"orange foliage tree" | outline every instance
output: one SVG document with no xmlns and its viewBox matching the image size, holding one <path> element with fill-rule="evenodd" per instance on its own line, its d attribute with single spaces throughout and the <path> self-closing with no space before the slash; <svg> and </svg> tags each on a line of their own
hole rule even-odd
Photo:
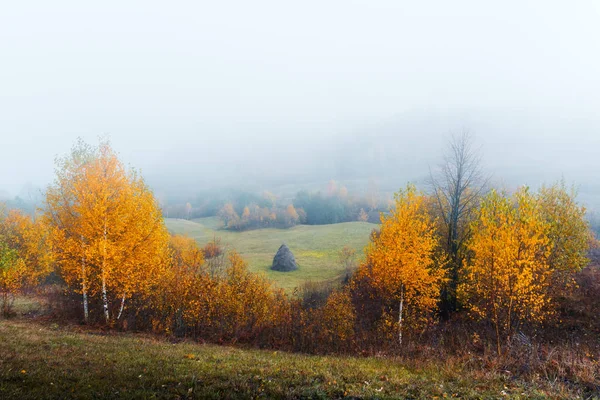
<svg viewBox="0 0 600 400">
<path fill-rule="evenodd" d="M 51 256 L 46 247 L 46 232 L 39 219 L 35 221 L 30 217 L 16 210 L 12 210 L 0 220 L 0 290 L 2 298 L 2 304 L 3 314 L 8 315 L 15 295 L 24 289 L 32 287 L 38 284 L 40 280 L 50 272 L 51 262 Z"/>
<path fill-rule="evenodd" d="M 522 188 L 512 197 L 493 191 L 484 198 L 476 218 L 471 227 L 473 233 L 467 245 L 469 255 L 467 270 L 460 286 L 460 294 L 474 315 L 491 321 L 496 331 L 497 351 L 501 352 L 502 337 L 507 338 L 526 321 L 533 323 L 540 323 L 553 313 L 557 294 L 563 292 L 570 280 L 571 274 L 581 270 L 589 261 L 586 256 L 593 237 L 585 217 L 585 208 L 576 204 L 574 191 L 569 193 L 562 182 L 549 187 L 542 187 L 537 194 L 531 193 L 528 188 Z"/>
<path fill-rule="evenodd" d="M 221 341 L 255 341 L 260 339 L 264 332 L 280 329 L 282 325 L 289 324 L 289 305 L 287 298 L 281 290 L 274 289 L 268 279 L 248 271 L 246 262 L 235 252 L 228 253 L 225 271 L 218 275 L 213 275 L 197 255 L 197 248 L 186 238 L 178 237 L 171 241 L 174 254 L 172 270 L 167 275 L 165 282 L 153 296 L 154 328 L 159 330 L 191 333 L 193 335 L 201 334 L 204 338 Z"/>
<path fill-rule="evenodd" d="M 115 319 L 121 318 L 126 300 L 135 296 L 147 296 L 160 281 L 168 258 L 168 236 L 159 207 L 152 193 L 138 174 L 133 171 L 127 171 L 107 142 L 101 142 L 97 148 L 92 148 L 80 140 L 70 155 L 57 161 L 56 182 L 48 188 L 46 201 L 45 220 L 52 232 L 51 237 L 52 249 L 58 263 L 60 272 L 69 287 L 83 294 L 84 319 L 88 321 L 88 298 L 100 295 L 105 322 L 111 323 L 111 300 L 120 299 L 120 307 Z"/>
<path fill-rule="evenodd" d="M 185 333 L 185 326 L 184 319 L 193 305 L 199 288 L 203 293 L 207 292 L 208 274 L 205 263 L 204 253 L 193 238 L 181 235 L 172 235 L 169 243 L 171 254 L 170 266 L 166 270 L 160 285 L 154 292 L 151 297 L 150 307 L 153 315 L 152 324 L 154 329 L 177 334 Z M 201 285 L 197 282 L 201 280 Z"/>
<path fill-rule="evenodd" d="M 326 345 L 329 349 L 343 350 L 350 347 L 354 338 L 354 328 L 356 316 L 351 296 L 348 290 L 336 290 L 330 294 L 325 304 L 319 313 L 319 319 L 321 330 L 320 343 Z"/>
<path fill-rule="evenodd" d="M 235 229 L 239 229 L 241 222 L 240 218 L 234 208 L 232 203 L 226 203 L 219 212 L 218 215 L 224 223 L 226 228 Z M 249 210 L 248 215 L 249 217 Z"/>
<path fill-rule="evenodd" d="M 295 208 L 293 204 L 289 204 L 286 209 L 286 224 L 292 226 L 297 224 L 299 220 L 299 215 Z"/>
<path fill-rule="evenodd" d="M 368 215 L 365 211 L 364 208 L 361 208 L 359 212 L 357 220 L 363 222 L 367 222 L 368 220 Z"/>
<path fill-rule="evenodd" d="M 431 216 L 426 212 L 424 195 L 418 192 L 414 186 L 409 185 L 406 190 L 400 191 L 396 196 L 395 207 L 389 216 L 382 216 L 380 233 L 372 235 L 371 242 L 366 249 L 366 262 L 361 265 L 355 277 L 356 281 L 366 280 L 378 292 L 380 296 L 393 302 L 397 308 L 397 324 L 398 340 L 401 345 L 404 329 L 413 329 L 429 321 L 439 299 L 440 287 L 443 280 L 442 259 L 438 252 L 439 243 Z"/>
<path fill-rule="evenodd" d="M 498 353 L 501 353 L 501 343 L 503 335 L 510 335 L 523 321 L 542 322 L 550 312 L 550 299 L 548 288 L 551 275 L 549 260 L 550 250 L 548 233 L 548 225 L 543 216 L 540 205 L 527 188 L 522 188 L 512 198 L 492 190 L 483 200 L 477 217 L 471 226 L 472 236 L 467 243 L 469 254 L 464 278 L 459 286 L 459 294 L 474 315 L 491 321 L 495 329 Z"/>
<path fill-rule="evenodd" d="M 184 235 L 172 235 L 170 238 L 170 245 L 172 253 L 172 263 L 177 267 L 187 268 L 192 270 L 193 272 L 197 272 L 204 264 L 204 254 L 202 249 L 198 245 L 194 239 Z"/>
</svg>

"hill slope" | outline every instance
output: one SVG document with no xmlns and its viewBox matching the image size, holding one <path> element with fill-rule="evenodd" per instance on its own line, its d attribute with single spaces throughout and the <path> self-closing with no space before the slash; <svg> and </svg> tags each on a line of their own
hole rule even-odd
<svg viewBox="0 0 600 400">
<path fill-rule="evenodd" d="M 346 396 L 356 398 L 521 398 L 573 398 L 577 395 L 561 385 L 540 381 L 534 383 L 518 380 L 501 373 L 470 371 L 455 363 L 432 362 L 418 367 L 407 367 L 390 358 L 363 358 L 332 356 L 312 356 L 273 351 L 242 349 L 222 346 L 187 343 L 172 344 L 165 340 L 148 335 L 112 333 L 46 326 L 30 321 L 0 320 L 0 399 L 172 398 L 341 398 Z"/>
</svg>

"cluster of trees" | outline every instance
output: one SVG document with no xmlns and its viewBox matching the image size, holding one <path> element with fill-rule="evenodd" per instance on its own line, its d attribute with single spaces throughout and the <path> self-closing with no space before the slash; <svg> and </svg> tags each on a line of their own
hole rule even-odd
<svg viewBox="0 0 600 400">
<path fill-rule="evenodd" d="M 320 225 L 354 221 L 379 222 L 379 213 L 388 210 L 381 207 L 376 196 L 360 197 L 349 196 L 347 188 L 332 180 L 328 183 L 326 193 L 303 191 L 298 192 L 292 203 L 284 207 L 277 206 L 276 197 L 266 191 L 262 202 L 257 202 L 255 196 L 246 196 L 253 203 L 241 203 L 239 196 L 236 201 L 227 202 L 220 209 L 217 214 L 227 229 L 242 230 L 270 227 L 288 228 L 297 224 Z M 270 205 L 260 205 L 260 203 L 270 203 Z"/>
<path fill-rule="evenodd" d="M 379 222 L 379 213 L 388 211 L 387 204 L 383 207 L 374 193 L 364 197 L 360 197 L 350 196 L 346 188 L 331 180 L 328 184 L 326 193 L 304 191 L 298 192 L 293 202 L 294 206 L 298 209 L 304 210 L 306 217 L 305 224 L 312 225 L 331 224 L 343 222 L 358 221 L 371 222 L 375 223 Z"/>
<path fill-rule="evenodd" d="M 370 185 L 367 196 L 351 196 L 346 187 L 331 179 L 327 185 L 325 192 L 319 191 L 314 192 L 304 191 L 298 192 L 293 200 L 287 204 L 270 192 L 266 191 L 259 195 L 254 193 L 244 191 L 220 192 L 205 193 L 192 202 L 183 202 L 172 205 L 161 204 L 162 212 L 165 217 L 189 219 L 214 216 L 218 216 L 222 221 L 226 229 L 237 230 L 244 230 L 271 227 L 286 228 L 299 224 L 319 225 L 355 221 L 378 223 L 380 212 L 388 212 L 389 202 L 381 202 L 374 187 Z"/>
<path fill-rule="evenodd" d="M 220 210 L 227 204 L 231 204 L 238 215 L 242 215 L 244 207 L 249 207 L 255 205 L 261 208 L 267 208 L 271 209 L 277 205 L 277 197 L 268 191 L 258 194 L 252 192 L 241 190 L 209 190 L 200 192 L 195 198 L 185 199 L 179 199 L 170 205 L 165 197 L 161 203 L 162 210 L 165 217 L 187 219 L 210 217 L 217 216 Z"/>
<path fill-rule="evenodd" d="M 439 217 L 439 206 L 435 197 L 419 193 L 412 185 L 398 194 L 395 208 L 389 216 L 383 217 L 381 229 L 374 234 L 367 250 L 366 260 L 359 268 L 352 283 L 363 288 L 361 292 L 370 293 L 356 303 L 366 316 L 365 307 L 372 307 L 373 299 L 379 298 L 379 317 L 373 321 L 395 329 L 401 344 L 404 330 L 414 334 L 436 319 L 449 296 L 456 310 L 466 310 L 471 316 L 492 326 L 495 332 L 497 349 L 517 331 L 535 327 L 551 318 L 555 314 L 559 299 L 573 282 L 573 274 L 580 271 L 588 262 L 586 255 L 593 240 L 585 218 L 585 210 L 574 202 L 574 196 L 562 183 L 543 188 L 534 193 L 524 186 L 513 194 L 492 190 L 478 198 L 468 221 L 458 220 L 461 232 L 457 237 L 465 237 L 458 246 L 458 255 L 453 255 L 454 243 L 447 241 L 448 229 Z"/>
<path fill-rule="evenodd" d="M 527 188 L 521 188 L 512 196 L 493 190 L 483 198 L 470 227 L 471 233 L 465 245 L 466 251 L 465 265 L 460 277 L 457 296 L 460 302 L 477 317 L 484 318 L 492 323 L 496 332 L 498 352 L 502 341 L 525 324 L 539 324 L 548 319 L 556 310 L 557 298 L 562 295 L 572 282 L 573 273 L 580 271 L 588 262 L 587 251 L 592 240 L 584 215 L 586 211 L 573 202 L 573 197 L 562 184 L 544 188 L 534 194 Z"/>
<path fill-rule="evenodd" d="M 449 158 L 442 175 L 432 176 L 432 190 L 428 195 L 410 185 L 398 193 L 390 213 L 381 215 L 381 228 L 373 232 L 364 260 L 355 269 L 354 252 L 343 248 L 339 260 L 349 270 L 343 284 L 320 295 L 288 296 L 263 277 L 250 273 L 244 260 L 234 252 L 226 253 L 216 238 L 202 249 L 189 237 L 168 235 L 159 205 L 138 173 L 126 169 L 106 141 L 94 148 L 80 141 L 68 157 L 58 160 L 56 182 L 48 189 L 44 211 L 34 219 L 16 212 L 4 213 L 0 226 L 0 289 L 6 314 L 13 295 L 40 282 L 51 271 L 61 278 L 70 299 L 77 295 L 81 320 L 126 328 L 145 329 L 218 341 L 242 342 L 305 351 L 345 351 L 414 342 L 427 328 L 459 311 L 493 329 L 497 350 L 516 330 L 532 329 L 556 315 L 557 297 L 568 288 L 574 275 L 588 263 L 586 256 L 592 238 L 584 209 L 575 202 L 573 193 L 561 183 L 534 192 L 525 187 L 510 193 L 486 188 L 465 136 L 451 146 L 456 157 Z M 240 220 L 253 218 L 261 209 L 255 212 L 243 210 Z M 232 204 L 227 213 L 237 214 Z"/>
<path fill-rule="evenodd" d="M 100 298 L 105 321 L 108 325 L 115 319 L 120 319 L 126 304 L 134 298 L 151 294 L 165 272 L 169 237 L 158 205 L 152 193 L 135 170 L 126 170 L 107 142 L 103 142 L 95 149 L 80 141 L 73 149 L 70 155 L 57 161 L 56 182 L 48 188 L 45 208 L 42 220 L 47 229 L 49 241 L 49 252 L 53 255 L 57 271 L 69 288 L 81 294 L 85 321 L 89 319 L 89 298 Z"/>
<path fill-rule="evenodd" d="M 284 208 L 275 206 L 271 207 L 261 207 L 254 203 L 244 207 L 242 211 L 241 215 L 237 213 L 232 203 L 227 203 L 218 211 L 218 215 L 226 229 L 241 231 L 243 230 L 272 227 L 285 228 L 294 226 L 299 223 L 303 223 L 306 219 L 306 215 L 303 209 L 297 209 L 291 204 Z"/>
<path fill-rule="evenodd" d="M 10 312 L 10 306 L 16 295 L 35 286 L 51 273 L 56 274 L 66 289 L 67 298 L 79 297 L 81 319 L 87 323 L 100 323 L 110 326 L 134 326 L 171 332 L 203 331 L 232 332 L 231 337 L 236 337 L 271 315 L 263 302 L 281 295 L 263 278 L 249 273 L 243 260 L 235 252 L 226 255 L 217 238 L 202 249 L 191 238 L 168 235 L 159 205 L 141 177 L 133 170 L 127 170 L 107 142 L 101 142 L 98 147 L 92 147 L 79 140 L 69 155 L 57 161 L 56 180 L 47 190 L 45 208 L 33 218 L 18 211 L 0 212 L 0 290 L 3 311 L 7 316 Z"/>
</svg>

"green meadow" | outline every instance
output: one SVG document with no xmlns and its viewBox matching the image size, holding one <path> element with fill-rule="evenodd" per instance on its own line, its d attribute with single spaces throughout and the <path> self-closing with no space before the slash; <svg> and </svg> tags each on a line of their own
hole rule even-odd
<svg viewBox="0 0 600 400">
<path fill-rule="evenodd" d="M 175 219 L 166 219 L 166 225 L 172 233 L 185 234 L 195 239 L 202 246 L 217 237 L 221 237 L 221 243 L 228 249 L 235 249 L 248 261 L 250 269 L 255 272 L 263 273 L 280 287 L 289 290 L 307 281 L 334 281 L 342 278 L 345 271 L 339 260 L 339 251 L 346 245 L 356 250 L 357 261 L 363 257 L 363 249 L 368 244 L 370 232 L 379 225 L 363 222 L 351 222 L 328 225 L 300 225 L 287 229 L 261 229 L 239 232 L 223 230 L 218 217 L 191 220 Z M 283 242 L 289 247 L 295 256 L 299 269 L 292 272 L 277 272 L 270 269 L 274 255 Z"/>
</svg>

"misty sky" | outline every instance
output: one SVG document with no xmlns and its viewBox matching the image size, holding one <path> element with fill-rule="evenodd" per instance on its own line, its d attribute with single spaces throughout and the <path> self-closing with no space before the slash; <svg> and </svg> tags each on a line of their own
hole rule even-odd
<svg viewBox="0 0 600 400">
<path fill-rule="evenodd" d="M 271 174 L 279 179 L 296 179 L 323 169 L 324 176 L 340 173 L 364 152 L 406 162 L 393 164 L 398 176 L 418 179 L 438 157 L 448 133 L 466 127 L 473 130 L 486 156 L 486 165 L 497 177 L 526 182 L 564 177 L 573 182 L 600 187 L 600 1 L 363 1 L 131 1 L 71 2 L 59 1 L 7 1 L 0 5 L 0 189 L 16 194 L 27 181 L 43 187 L 52 180 L 54 156 L 66 153 L 79 135 L 93 143 L 98 135 L 109 134 L 114 146 L 126 162 L 142 169 L 150 182 L 176 181 L 175 187 L 209 184 L 211 180 L 246 181 Z"/>
</svg>

